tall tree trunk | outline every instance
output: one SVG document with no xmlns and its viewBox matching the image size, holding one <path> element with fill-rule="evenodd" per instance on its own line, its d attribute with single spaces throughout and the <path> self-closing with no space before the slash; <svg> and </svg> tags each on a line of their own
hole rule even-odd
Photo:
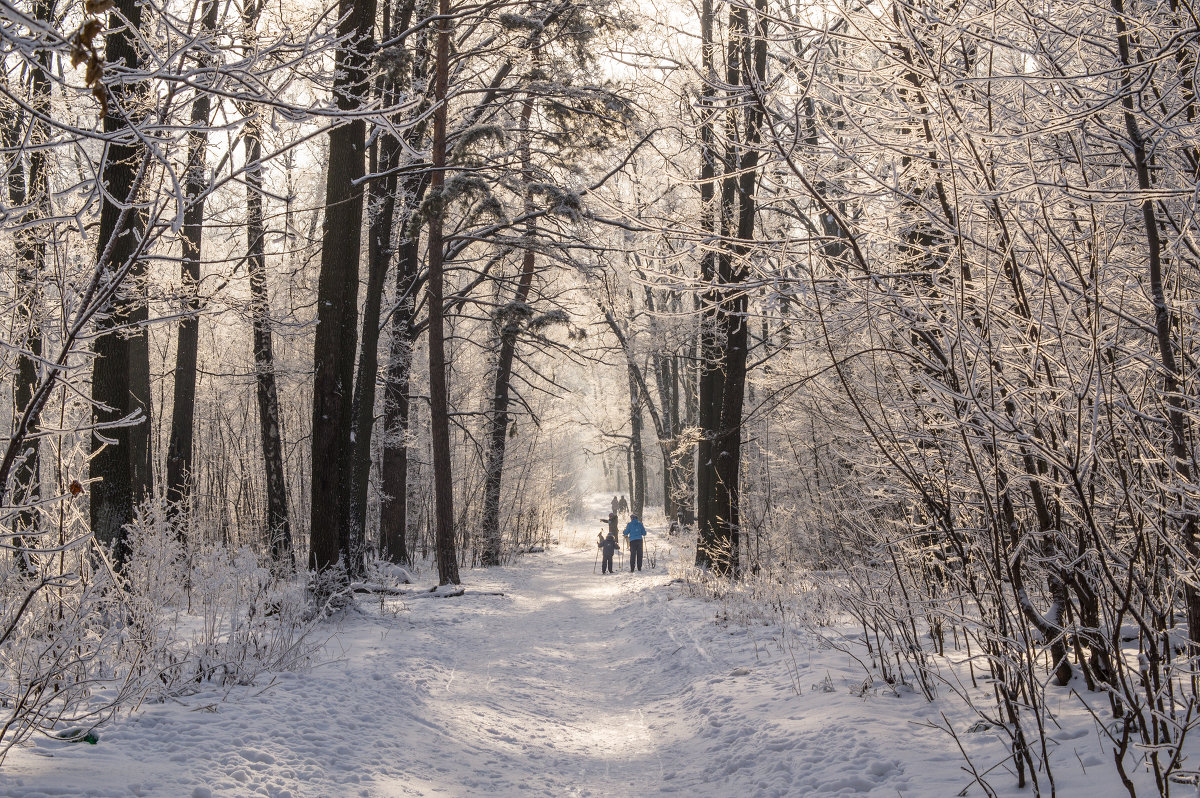
<svg viewBox="0 0 1200 798">
<path fill-rule="evenodd" d="M 360 552 L 351 550 L 352 542 L 346 522 L 351 492 L 352 444 L 351 439 L 354 366 L 357 343 L 357 305 L 363 202 L 362 178 L 365 170 L 365 120 L 356 117 L 331 130 L 329 137 L 326 197 L 317 303 L 317 322 L 314 346 L 314 383 L 312 425 L 312 480 L 310 530 L 310 568 L 318 572 L 333 568 L 342 558 L 348 571 L 358 570 L 353 562 Z M 334 93 L 339 110 L 353 112 L 367 101 L 370 42 L 376 7 L 374 0 L 339 0 L 339 35 L 345 43 L 337 51 Z"/>
<path fill-rule="evenodd" d="M 429 307 L 428 337 L 431 428 L 434 492 L 435 550 L 440 585 L 460 583 L 455 545 L 453 483 L 449 428 L 449 405 L 444 333 L 444 250 L 443 223 L 444 203 L 439 203 L 440 207 L 431 214 L 429 222 L 427 295 Z M 434 107 L 431 192 L 435 198 L 443 193 L 445 180 L 449 55 L 451 24 L 449 0 L 438 0 L 438 17 L 434 74 Z"/>
<path fill-rule="evenodd" d="M 670 356 L 661 354 L 656 348 L 652 353 L 652 366 L 659 398 L 659 404 L 662 410 L 665 440 L 659 440 L 663 459 L 662 484 L 664 513 L 669 519 L 676 514 L 676 491 L 673 481 L 674 474 L 671 463 L 671 454 L 675 443 L 670 409 L 672 404 L 670 376 Z"/>
<path fill-rule="evenodd" d="M 536 263 L 534 245 L 537 235 L 537 228 L 533 213 L 533 181 L 530 123 L 535 102 L 533 92 L 529 89 L 524 97 L 519 122 L 519 144 L 522 182 L 524 187 L 523 211 L 527 217 L 524 233 L 525 245 L 517 288 L 512 303 L 507 307 L 501 307 L 497 314 L 500 344 L 492 393 L 492 404 L 488 427 L 488 445 L 481 526 L 482 549 L 481 564 L 486 567 L 500 565 L 502 550 L 500 515 L 500 502 L 509 426 L 510 385 L 517 340 L 523 323 L 530 315 L 527 305 Z M 536 71 L 539 63 L 539 45 L 534 42 L 531 63 Z"/>
<path fill-rule="evenodd" d="M 181 268 L 182 309 L 184 314 L 179 324 L 173 392 L 172 420 L 166 460 L 166 497 L 175 511 L 187 512 L 193 462 L 194 419 L 197 378 L 198 336 L 200 301 L 198 292 L 203 239 L 206 180 L 207 128 L 210 122 L 211 101 L 208 92 L 200 90 L 193 101 L 191 111 L 191 129 L 188 134 L 188 158 L 185 188 L 187 206 L 184 211 Z M 215 32 L 219 4 L 216 0 L 205 0 L 202 13 L 203 35 Z"/>
<path fill-rule="evenodd" d="M 737 497 L 742 435 L 742 395 L 732 396 L 729 391 L 745 388 L 745 323 L 737 312 L 743 305 L 733 285 L 738 280 L 734 274 L 739 267 L 736 257 L 744 247 L 727 241 L 729 220 L 737 211 L 736 224 L 740 222 L 745 198 L 739 191 L 740 158 L 745 154 L 738 149 L 740 113 L 726 113 L 725 152 L 726 175 L 721 180 L 721 250 L 716 258 L 714 328 L 720 342 L 720 364 L 716 371 L 716 379 L 720 379 L 720 399 L 711 410 L 717 422 L 708 432 L 713 447 L 709 454 L 712 484 L 710 488 L 706 524 L 712 537 L 709 541 L 713 568 L 720 574 L 732 575 L 737 573 Z M 742 49 L 746 26 L 744 7 L 731 3 L 725 66 L 728 102 L 736 104 L 739 86 L 744 85 Z M 738 333 L 744 337 L 738 347 Z"/>
<path fill-rule="evenodd" d="M 701 315 L 699 337 L 697 423 L 699 430 L 695 467 L 695 495 L 697 523 L 696 565 L 711 567 L 715 562 L 718 533 L 714 499 L 715 472 L 714 441 L 720 421 L 721 398 L 724 382 L 720 369 L 722 343 L 717 322 L 719 295 L 716 287 L 718 254 L 715 247 L 719 246 L 725 213 L 716 203 L 715 183 L 717 174 L 716 144 L 714 127 L 716 118 L 716 86 L 713 0 L 703 0 L 701 14 L 703 84 L 699 106 L 702 116 L 700 129 L 701 149 L 701 181 L 702 229 L 717 240 L 706 249 L 701 259 L 701 281 L 705 289 L 697 301 Z"/>
<path fill-rule="evenodd" d="M 41 356 L 41 338 L 39 328 L 40 293 L 38 283 L 45 252 L 34 227 L 23 227 L 14 236 L 17 262 L 16 269 L 16 304 L 13 334 L 14 342 L 19 348 L 13 393 L 14 426 L 32 399 L 37 380 L 36 357 Z M 39 195 L 38 181 L 42 183 L 41 192 L 45 189 L 44 163 L 35 163 L 33 157 L 40 151 L 31 152 L 29 181 L 19 154 L 23 124 L 22 115 L 13 109 L 4 115 L 1 133 L 5 148 L 17 154 L 7 166 L 9 201 L 15 209 L 27 206 L 22 225 L 31 225 L 44 211 Z M 17 535 L 12 542 L 21 553 L 20 563 L 28 564 L 24 549 L 32 542 L 21 535 L 37 530 L 37 514 L 29 505 L 39 494 L 39 447 L 35 438 L 26 442 L 13 475 L 12 504 L 20 508 L 14 519 L 13 532 Z M 37 125 L 32 118 L 29 124 Z"/>
<path fill-rule="evenodd" d="M 415 305 L 421 271 L 419 227 L 412 224 L 412 211 L 419 207 L 429 183 L 429 172 L 415 172 L 405 177 L 401 184 L 406 211 L 398 233 L 395 306 L 391 318 L 390 346 L 384 388 L 383 413 L 383 435 L 380 477 L 382 492 L 379 525 L 381 555 L 393 563 L 407 563 L 410 558 L 407 546 L 408 449 L 407 438 L 410 420 L 409 393 L 414 343 L 416 332 L 414 321 Z M 406 0 L 400 8 L 396 31 L 407 30 L 414 9 L 412 0 Z M 420 150 L 426 129 L 425 124 L 417 124 L 406 134 L 411 150 Z M 427 58 L 414 55 L 412 74 L 414 84 L 427 78 Z"/>
<path fill-rule="evenodd" d="M 267 507 L 267 535 L 273 563 L 290 568 L 295 566 L 294 546 L 290 525 L 283 457 L 281 418 L 276 382 L 269 296 L 265 258 L 265 232 L 263 201 L 262 148 L 261 128 L 257 115 L 247 120 L 243 133 L 246 162 L 247 208 L 247 257 L 251 295 L 251 308 L 258 416 L 265 475 Z"/>
<path fill-rule="evenodd" d="M 413 231 L 400 245 L 397 269 L 397 306 L 392 315 L 389 359 L 385 382 L 383 427 L 384 437 L 380 473 L 383 495 L 380 512 L 380 550 L 388 561 L 396 563 L 409 562 L 406 540 L 408 519 L 407 512 L 408 454 L 407 438 L 410 412 L 409 392 L 414 336 L 413 320 L 415 285 L 420 266 L 417 232 Z"/>
<path fill-rule="evenodd" d="M 20 417 L 30 405 L 38 379 L 37 359 L 42 355 L 40 280 L 44 270 L 46 250 L 46 231 L 34 225 L 50 216 L 47 152 L 35 146 L 28 154 L 29 167 L 28 180 L 18 155 L 9 166 L 8 191 L 13 208 L 26 208 L 21 228 L 13 235 L 16 253 L 16 320 L 13 335 L 19 350 L 13 395 L 14 415 Z M 40 448 L 36 439 L 24 445 L 19 463 L 14 471 L 10 503 L 20 508 L 15 517 L 14 533 L 37 532 L 39 516 L 29 505 L 40 496 Z M 29 76 L 31 103 L 38 113 L 50 114 L 50 52 L 42 51 L 32 62 Z M 2 135 L 5 147 L 18 154 L 22 127 L 21 113 L 14 110 L 5 120 Z M 33 7 L 36 20 L 49 24 L 54 14 L 54 0 L 38 0 Z M 41 124 L 34 115 L 29 115 L 29 136 L 34 145 L 41 142 Z M 12 541 L 20 550 L 31 545 L 33 540 L 19 535 Z M 27 557 L 21 556 L 21 563 L 28 564 Z"/>
<path fill-rule="evenodd" d="M 631 474 L 630 513 L 639 517 L 643 515 L 646 487 L 645 462 L 642 440 L 642 409 L 638 379 L 638 375 L 634 373 L 637 366 L 629 362 L 627 370 L 630 400 L 630 430 Z"/>
<path fill-rule="evenodd" d="M 737 4 L 730 7 L 726 76 L 732 102 L 738 102 L 740 109 L 727 115 L 726 163 L 732 167 L 722 181 L 721 233 L 725 233 L 727 215 L 736 212 L 733 242 L 717 255 L 715 326 L 721 336 L 720 391 L 716 407 L 717 423 L 712 433 L 702 414 L 715 412 L 713 407 L 707 407 L 705 385 L 701 385 L 702 428 L 714 440 L 709 453 L 713 481 L 709 489 L 709 501 L 701 509 L 701 545 L 697 549 L 706 548 L 705 563 L 728 575 L 736 575 L 739 569 L 741 438 L 748 351 L 747 298 L 740 285 L 747 277 L 745 261 L 753 241 L 757 209 L 756 196 L 762 112 L 756 105 L 740 102 L 745 87 L 765 84 L 766 62 L 765 0 L 755 0 L 756 26 L 751 32 L 749 8 Z M 712 404 L 713 387 L 708 388 L 708 404 Z"/>
<path fill-rule="evenodd" d="M 136 506 L 151 494 L 150 404 L 149 353 L 146 327 L 148 312 L 145 290 L 146 264 L 140 253 L 145 224 L 144 214 L 133 208 L 140 174 L 145 168 L 143 147 L 128 129 L 139 121 L 142 88 L 117 85 L 110 90 L 103 128 L 109 139 L 100 174 L 104 189 L 97 242 L 100 265 L 114 275 L 126 271 L 128 276 L 111 304 L 109 314 L 97 322 L 91 391 L 96 421 L 102 424 L 128 419 L 129 423 L 106 430 L 103 434 L 112 444 L 92 436 L 91 476 L 98 479 L 91 488 L 91 525 L 98 540 L 112 547 L 115 563 L 121 567 L 128 557 L 126 525 L 133 520 Z M 119 27 L 107 36 L 105 51 L 105 63 L 135 70 L 140 67 L 136 31 L 141 24 L 142 3 L 132 0 L 118 0 L 117 7 L 130 27 L 115 18 L 110 21 Z"/>
<path fill-rule="evenodd" d="M 381 132 L 372 171 L 387 175 L 372 184 L 369 196 L 370 219 L 368 253 L 368 276 L 362 323 L 362 340 L 355 383 L 353 417 L 353 447 L 351 500 L 347 520 L 352 541 L 365 542 L 367 506 L 371 464 L 377 377 L 379 368 L 378 351 L 384 282 L 393 251 L 392 244 L 396 201 L 397 179 L 393 171 L 399 163 L 401 151 L 399 141 L 386 132 Z M 391 104 L 393 94 L 390 90 L 384 93 L 384 105 Z"/>
<path fill-rule="evenodd" d="M 480 562 L 485 568 L 501 564 L 502 548 L 500 513 L 500 501 L 509 424 L 510 382 L 518 333 L 524 316 L 515 307 L 499 309 L 500 343 L 494 379 L 491 411 L 488 423 L 487 449 L 481 530 L 482 549 L 480 555 Z M 533 250 L 526 250 L 524 260 L 529 262 L 529 270 L 532 274 Z M 523 268 L 522 285 L 518 287 L 518 296 L 523 288 L 525 273 Z"/>
<path fill-rule="evenodd" d="M 651 351 L 651 361 L 659 402 L 661 421 L 654 419 L 663 461 L 662 483 L 664 512 L 668 518 L 674 518 L 680 510 L 680 505 L 684 500 L 684 486 L 675 456 L 675 450 L 681 433 L 678 410 L 678 370 L 674 369 L 677 359 L 674 355 L 664 354 L 655 346 Z M 650 333 L 656 340 L 659 334 L 655 316 L 655 303 L 652 288 L 647 284 L 645 288 L 646 305 L 651 315 Z M 653 412 L 653 403 L 647 398 L 647 403 Z"/>
<path fill-rule="evenodd" d="M 716 509 L 717 540 L 720 546 L 720 557 L 714 564 L 718 571 L 730 575 L 737 575 L 739 567 L 740 539 L 740 512 L 741 432 L 747 365 L 748 324 L 745 316 L 747 299 L 744 294 L 734 298 L 725 312 L 729 313 L 724 374 L 725 382 L 721 409 L 719 433 L 715 447 L 713 503 Z"/>
<path fill-rule="evenodd" d="M 399 140 L 384 128 L 378 132 L 378 143 L 372 153 L 372 170 L 385 176 L 373 182 L 369 200 L 370 235 L 368 258 L 368 282 L 362 322 L 363 336 L 355 385 L 353 420 L 354 453 L 349 527 L 354 540 L 366 543 L 367 508 L 372 452 L 382 297 L 388 268 L 396 251 L 393 245 L 393 236 L 407 241 L 406 225 L 396 234 L 395 227 L 399 182 L 395 169 L 400 165 L 403 149 Z M 380 551 L 388 551 L 391 545 L 399 545 L 397 563 L 405 558 L 403 535 L 407 521 L 404 506 L 407 478 L 407 451 L 398 460 L 392 455 L 390 466 L 404 472 L 400 476 L 387 472 L 390 444 L 385 438 L 381 480 L 391 478 L 404 486 L 397 496 L 388 495 L 386 483 L 380 523 L 399 521 L 399 541 L 380 528 Z M 397 344 L 406 342 L 402 374 L 395 374 L 397 386 L 402 385 L 403 399 L 385 389 L 384 431 L 390 429 L 389 423 L 398 423 L 407 430 L 407 405 L 412 329 L 411 309 L 405 314 L 399 304 L 396 309 L 400 327 L 393 323 L 393 355 Z M 396 6 L 390 1 L 384 6 L 382 23 L 386 40 L 408 28 L 414 9 L 414 0 L 403 0 Z M 397 302 L 402 303 L 412 296 L 407 276 L 419 273 L 418 255 L 414 241 L 411 253 L 401 245 L 401 256 L 414 258 L 399 265 L 404 271 L 398 278 Z M 386 78 L 381 80 L 377 93 L 385 107 L 392 107 L 398 100 L 396 81 Z M 423 192 L 424 177 L 418 174 L 404 180 L 405 198 L 409 200 Z M 425 128 L 424 124 L 418 124 L 408 133 L 410 149 L 419 149 Z M 389 402 L 394 410 L 402 408 L 403 419 L 388 418 Z M 394 361 L 389 361 L 387 386 L 391 386 Z M 418 65 L 413 68 L 414 79 L 425 71 Z M 395 515 L 397 500 L 400 504 L 398 520 Z"/>
</svg>

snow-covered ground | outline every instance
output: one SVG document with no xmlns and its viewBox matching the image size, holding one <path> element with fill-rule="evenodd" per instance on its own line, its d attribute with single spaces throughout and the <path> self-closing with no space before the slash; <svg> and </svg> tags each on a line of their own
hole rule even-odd
<svg viewBox="0 0 1200 798">
<path fill-rule="evenodd" d="M 526 555 L 511 567 L 465 572 L 466 594 L 451 598 L 365 598 L 331 627 L 326 660 L 310 672 L 280 673 L 252 687 L 203 692 L 178 702 L 148 705 L 101 728 L 98 745 L 41 740 L 12 752 L 0 770 L 0 796 L 152 796 L 192 798 L 265 795 L 274 798 L 433 796 L 857 796 L 955 796 L 972 782 L 955 742 L 933 724 L 969 725 L 971 717 L 944 700 L 928 704 L 918 693 L 863 688 L 862 666 L 804 631 L 785 642 L 776 626 L 723 625 L 715 618 L 718 605 L 685 595 L 665 571 L 672 541 L 654 528 L 647 548 L 657 554 L 656 568 L 605 576 L 595 572 L 594 528 L 569 530 L 550 552 Z M 1054 743 L 1062 748 L 1058 795 L 1124 795 L 1082 713 L 1068 713 Z M 981 763 L 999 763 L 1006 755 L 1002 743 L 989 733 L 964 735 Z M 999 795 L 1026 795 L 1010 776 L 992 772 Z"/>
</svg>

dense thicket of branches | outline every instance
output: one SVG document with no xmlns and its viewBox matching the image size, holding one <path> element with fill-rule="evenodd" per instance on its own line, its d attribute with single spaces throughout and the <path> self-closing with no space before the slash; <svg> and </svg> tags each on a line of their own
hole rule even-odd
<svg viewBox="0 0 1200 798">
<path fill-rule="evenodd" d="M 654 253 L 656 268 L 632 275 L 652 299 L 692 283 L 700 324 L 669 352 L 699 354 L 698 494 L 741 491 L 706 520 L 701 497 L 698 558 L 750 572 L 788 572 L 801 563 L 850 575 L 849 598 L 869 627 L 884 627 L 916 674 L 934 673 L 925 650 L 941 652 L 949 630 L 964 628 L 996 688 L 995 706 L 981 712 L 1010 734 L 1018 778 L 1051 793 L 1044 683 L 1087 685 L 1121 722 L 1112 727 L 1118 774 L 1130 792 L 1137 746 L 1154 748 L 1144 761 L 1166 792 L 1195 708 L 1197 465 L 1194 313 L 1197 255 L 1197 23 L 1186 3 L 1021 4 L 900 2 L 845 8 L 734 3 L 708 10 L 699 45 L 672 54 L 691 66 L 688 86 L 671 70 L 663 86 L 693 90 L 692 116 L 669 140 L 695 154 L 672 185 L 651 181 L 660 199 L 638 210 L 640 253 Z M 742 415 L 705 398 L 729 389 L 732 331 L 747 338 L 750 367 Z M 749 443 L 733 476 L 720 465 L 736 434 Z M 644 343 L 634 356 L 649 375 L 662 347 Z M 650 175 L 682 165 L 667 155 L 640 165 Z M 632 316 L 644 330 L 671 317 L 643 309 Z M 746 70 L 757 47 L 767 47 L 766 71 Z M 898 667 L 881 652 L 876 666 L 886 676 Z M 761 139 L 748 126 L 761 113 Z"/>
</svg>

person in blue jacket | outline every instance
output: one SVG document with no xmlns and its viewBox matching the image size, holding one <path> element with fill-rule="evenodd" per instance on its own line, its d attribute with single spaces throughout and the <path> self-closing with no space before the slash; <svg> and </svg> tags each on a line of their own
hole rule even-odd
<svg viewBox="0 0 1200 798">
<path fill-rule="evenodd" d="M 630 571 L 641 571 L 643 556 L 643 540 L 646 534 L 646 530 L 636 515 L 632 515 L 631 519 L 622 533 L 628 542 L 630 558 Z"/>
</svg>

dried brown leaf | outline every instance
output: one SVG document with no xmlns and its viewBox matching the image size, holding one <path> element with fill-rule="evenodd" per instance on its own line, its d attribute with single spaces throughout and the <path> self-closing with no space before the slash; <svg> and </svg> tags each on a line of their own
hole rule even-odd
<svg viewBox="0 0 1200 798">
<path fill-rule="evenodd" d="M 107 115 L 108 107 L 108 96 L 106 88 L 102 83 L 96 83 L 92 90 L 93 96 L 97 99 L 100 104 L 100 109 L 99 116 L 102 121 Z"/>
</svg>

